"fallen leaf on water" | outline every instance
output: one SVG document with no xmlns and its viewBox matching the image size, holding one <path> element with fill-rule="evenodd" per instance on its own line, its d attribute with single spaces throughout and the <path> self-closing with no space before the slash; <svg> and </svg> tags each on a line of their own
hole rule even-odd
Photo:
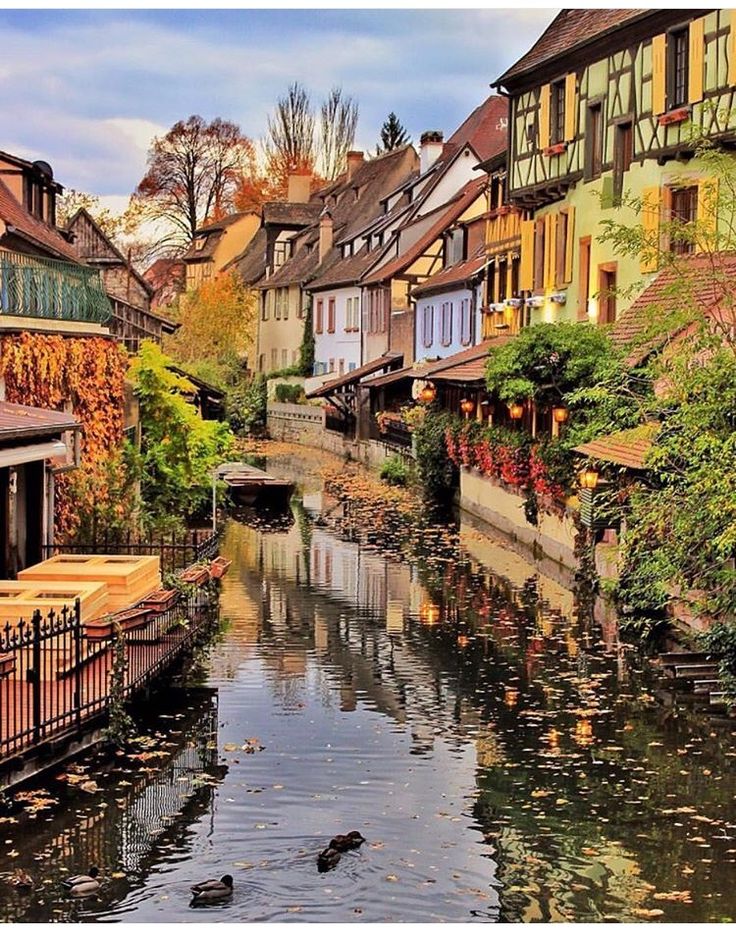
<svg viewBox="0 0 736 938">
<path fill-rule="evenodd" d="M 658 909 L 651 909 L 635 908 L 631 910 L 633 914 L 645 918 L 656 918 L 661 916 L 665 914 L 664 910 Z"/>
<path fill-rule="evenodd" d="M 665 900 L 685 903 L 690 904 L 692 903 L 691 893 L 688 891 L 673 891 L 671 892 L 663 892 L 654 894 L 653 898 L 657 900 Z"/>
</svg>

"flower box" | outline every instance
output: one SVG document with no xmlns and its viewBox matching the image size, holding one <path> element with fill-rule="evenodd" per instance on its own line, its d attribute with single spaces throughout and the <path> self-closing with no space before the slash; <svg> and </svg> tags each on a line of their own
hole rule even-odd
<svg viewBox="0 0 736 938">
<path fill-rule="evenodd" d="M 660 115 L 658 119 L 658 125 L 663 126 L 680 123 L 681 123 L 689 119 L 690 115 L 690 111 L 688 107 L 683 107 L 671 111 L 667 113 Z"/>
<path fill-rule="evenodd" d="M 210 572 L 208 567 L 195 565 L 188 568 L 181 574 L 182 581 L 188 584 L 199 586 L 205 585 L 210 580 Z"/>
<path fill-rule="evenodd" d="M 142 601 L 139 606 L 150 610 L 156 613 L 162 613 L 167 611 L 174 607 L 178 601 L 181 595 L 180 591 L 176 589 L 171 589 L 167 590 L 158 590 L 151 594 Z"/>
<path fill-rule="evenodd" d="M 16 657 L 15 653 L 9 653 L 0 655 L 0 679 L 8 677 L 15 672 L 16 666 Z"/>
<path fill-rule="evenodd" d="M 143 608 L 134 608 L 125 610 L 96 619 L 91 620 L 84 625 L 85 635 L 88 641 L 100 641 L 113 638 L 118 625 L 124 633 L 131 630 L 145 625 L 152 613 L 151 609 Z"/>
<path fill-rule="evenodd" d="M 211 562 L 209 570 L 212 579 L 221 579 L 227 571 L 231 565 L 232 561 L 222 556 L 218 556 Z"/>
<path fill-rule="evenodd" d="M 550 146 L 546 147 L 543 152 L 546 157 L 555 156 L 563 154 L 567 148 L 567 142 L 561 142 Z"/>
</svg>

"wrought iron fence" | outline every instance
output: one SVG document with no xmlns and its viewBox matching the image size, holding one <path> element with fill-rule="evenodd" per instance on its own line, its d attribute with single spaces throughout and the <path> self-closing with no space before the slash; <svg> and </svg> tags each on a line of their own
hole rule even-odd
<svg viewBox="0 0 736 938">
<path fill-rule="evenodd" d="M 161 559 L 161 570 L 162 574 L 175 572 L 196 561 L 214 558 L 217 554 L 221 530 L 215 531 L 194 529 L 188 532 L 185 538 L 170 537 L 148 542 L 133 541 L 129 538 L 124 541 L 120 541 L 107 535 L 95 538 L 87 543 L 57 543 L 43 546 L 44 560 L 59 553 L 86 554 L 158 555 Z"/>
<path fill-rule="evenodd" d="M 0 764 L 45 742 L 79 732 L 83 725 L 103 715 L 111 699 L 117 635 L 115 621 L 85 624 L 82 620 L 80 603 L 78 599 L 73 608 L 64 607 L 59 613 L 50 612 L 45 617 L 37 610 L 30 620 L 0 628 Z M 123 633 L 124 672 L 122 694 L 127 697 L 159 675 L 173 660 L 191 645 L 207 619 L 209 593 L 204 589 L 195 589 L 180 597 L 172 608 L 159 613 L 140 605 L 137 616 L 126 615 Z"/>
<path fill-rule="evenodd" d="M 5 315 L 58 320 L 106 323 L 112 317 L 112 308 L 102 286 L 99 271 L 75 263 L 33 257 L 13 252 L 0 251 L 0 312 Z"/>
<path fill-rule="evenodd" d="M 400 420 L 386 420 L 382 426 L 373 418 L 371 428 L 371 437 L 374 439 L 401 450 L 411 450 L 412 446 L 412 432 L 404 422 Z"/>
</svg>

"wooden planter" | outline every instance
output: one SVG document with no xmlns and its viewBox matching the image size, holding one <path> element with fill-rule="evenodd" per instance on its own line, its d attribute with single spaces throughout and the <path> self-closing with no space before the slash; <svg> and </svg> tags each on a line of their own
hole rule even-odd
<svg viewBox="0 0 736 938">
<path fill-rule="evenodd" d="M 171 589 L 167 590 L 159 590 L 151 594 L 140 603 L 139 607 L 144 608 L 156 613 L 162 613 L 167 611 L 174 607 L 178 601 L 181 595 L 180 591 L 176 589 Z"/>
<path fill-rule="evenodd" d="M 191 584 L 197 586 L 203 586 L 210 580 L 210 570 L 206 567 L 193 566 L 193 567 L 188 568 L 182 573 L 181 578 L 185 583 Z"/>
<path fill-rule="evenodd" d="M 99 641 L 113 638 L 116 631 L 116 626 L 120 626 L 123 633 L 145 625 L 152 613 L 150 609 L 144 608 L 133 608 L 116 613 L 112 616 L 91 620 L 84 625 L 85 637 L 90 641 Z"/>
<path fill-rule="evenodd" d="M 218 580 L 222 578 L 231 565 L 232 561 L 219 555 L 211 562 L 209 570 L 211 578 Z"/>
<path fill-rule="evenodd" d="M 15 653 L 9 653 L 0 655 L 0 679 L 8 677 L 14 673 L 16 668 L 16 657 Z"/>
</svg>

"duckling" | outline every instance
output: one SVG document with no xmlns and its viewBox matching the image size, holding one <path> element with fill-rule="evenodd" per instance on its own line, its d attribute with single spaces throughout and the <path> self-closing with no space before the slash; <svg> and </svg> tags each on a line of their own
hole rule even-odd
<svg viewBox="0 0 736 938">
<path fill-rule="evenodd" d="M 96 866 L 92 866 L 87 874 L 80 874 L 73 876 L 62 882 L 63 888 L 69 892 L 72 897 L 79 898 L 85 898 L 96 894 L 102 886 L 99 877 L 99 870 Z"/>
<path fill-rule="evenodd" d="M 10 885 L 17 889 L 32 889 L 34 886 L 34 882 L 31 876 L 25 870 L 18 868 L 20 869 L 16 869 L 10 880 Z"/>
<path fill-rule="evenodd" d="M 365 838 L 361 835 L 359 831 L 354 830 L 345 835 L 338 835 L 331 841 L 329 846 L 341 852 L 359 848 L 365 842 Z"/>
<path fill-rule="evenodd" d="M 318 871 L 322 873 L 326 872 L 335 867 L 338 863 L 341 857 L 341 851 L 331 845 L 325 849 L 317 856 L 317 863 Z"/>
<path fill-rule="evenodd" d="M 219 880 L 212 879 L 195 884 L 190 887 L 193 894 L 192 903 L 203 903 L 215 901 L 230 897 L 233 893 L 233 876 L 226 874 Z"/>
</svg>

